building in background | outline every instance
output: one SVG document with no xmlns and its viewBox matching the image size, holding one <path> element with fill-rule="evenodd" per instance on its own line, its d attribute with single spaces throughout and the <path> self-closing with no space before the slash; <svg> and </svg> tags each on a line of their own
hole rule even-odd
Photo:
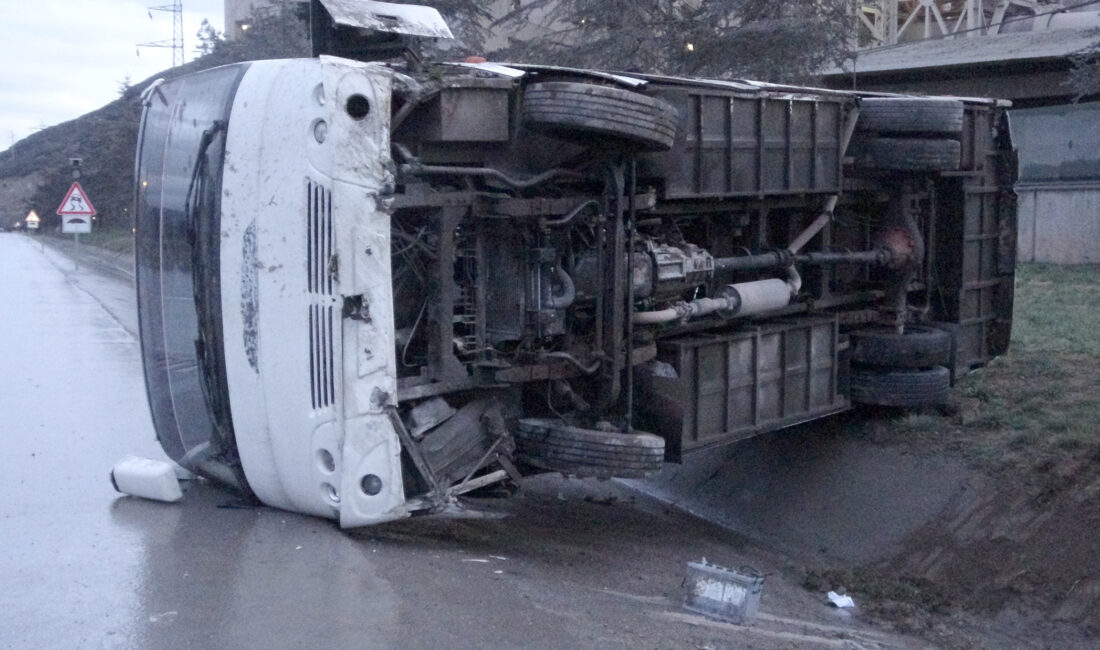
<svg viewBox="0 0 1100 650">
<path fill-rule="evenodd" d="M 251 21 L 256 12 L 273 10 L 279 4 L 286 2 L 295 2 L 299 0 L 224 0 L 224 36 L 228 39 L 238 39 L 251 25 Z"/>
<path fill-rule="evenodd" d="M 1100 1 L 1072 0 L 868 0 L 857 3 L 855 39 L 861 48 L 849 64 L 826 75 L 832 87 L 893 92 L 1007 98 L 1016 106 L 1009 116 L 1019 155 L 1020 178 L 1016 188 L 1019 199 L 1018 259 L 1065 264 L 1100 263 L 1100 101 L 1098 96 L 1080 98 L 1069 82 L 1075 56 L 1100 44 Z"/>
<path fill-rule="evenodd" d="M 1072 264 L 1100 264 L 1100 103 L 1082 103 L 1020 109 L 1011 112 L 1011 126 L 1020 155 L 1020 177 L 1015 188 L 1019 200 L 1018 255 L 1020 260 Z"/>
</svg>

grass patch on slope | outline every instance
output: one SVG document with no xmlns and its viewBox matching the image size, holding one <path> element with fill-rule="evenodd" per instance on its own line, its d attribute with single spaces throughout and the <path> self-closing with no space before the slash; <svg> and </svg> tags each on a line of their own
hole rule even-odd
<svg viewBox="0 0 1100 650">
<path fill-rule="evenodd" d="M 133 233 L 130 227 L 116 227 L 118 228 L 97 229 L 90 233 L 78 235 L 80 244 L 98 247 L 120 255 L 133 255 Z M 65 239 L 70 241 L 74 240 L 74 235 L 57 233 L 49 233 L 47 236 Z"/>
<path fill-rule="evenodd" d="M 979 464 L 995 470 L 1038 467 L 1070 457 L 1100 458 L 1100 266 L 1064 266 L 1025 264 L 1017 269 L 1013 330 L 1009 353 L 960 379 L 946 408 L 914 413 L 879 411 L 865 423 L 878 436 L 910 436 L 930 445 L 945 446 L 962 452 Z"/>
</svg>

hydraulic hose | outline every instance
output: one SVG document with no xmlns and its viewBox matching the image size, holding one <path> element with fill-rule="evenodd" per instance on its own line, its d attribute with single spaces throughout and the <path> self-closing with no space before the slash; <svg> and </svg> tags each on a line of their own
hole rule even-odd
<svg viewBox="0 0 1100 650">
<path fill-rule="evenodd" d="M 566 309 L 574 302 L 576 294 L 574 282 L 565 270 L 559 265 L 555 267 L 555 274 L 562 286 L 562 293 L 557 295 L 553 294 L 549 284 L 545 285 L 543 292 L 546 295 L 541 296 L 542 307 L 549 309 Z"/>
<path fill-rule="evenodd" d="M 551 169 L 537 175 L 527 178 L 519 179 L 511 177 L 496 169 L 475 167 L 458 167 L 425 165 L 418 162 L 411 162 L 400 165 L 400 171 L 414 176 L 427 175 L 477 176 L 493 178 L 515 189 L 524 189 L 536 186 L 558 177 L 583 178 L 582 174 L 574 171 L 560 168 Z"/>
</svg>

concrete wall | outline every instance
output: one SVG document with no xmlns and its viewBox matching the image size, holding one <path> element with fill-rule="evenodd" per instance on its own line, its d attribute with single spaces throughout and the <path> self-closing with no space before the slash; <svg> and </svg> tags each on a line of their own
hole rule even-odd
<svg viewBox="0 0 1100 650">
<path fill-rule="evenodd" d="M 1040 262 L 1060 264 L 1100 264 L 1100 182 L 1021 184 L 1016 187 L 1018 198 L 1018 260 L 1022 262 Z"/>
<path fill-rule="evenodd" d="M 1019 152 L 1020 174 L 1016 189 L 1019 200 L 1019 229 L 1018 250 L 1019 260 L 1064 264 L 1100 264 L 1100 102 L 1010 110 L 1013 138 Z"/>
<path fill-rule="evenodd" d="M 1080 183 L 1085 182 L 1100 183 L 1100 102 L 1074 104 L 1010 110 L 1009 117 L 1013 139 L 1019 153 L 1019 184 L 1048 184 L 1058 182 Z"/>
</svg>

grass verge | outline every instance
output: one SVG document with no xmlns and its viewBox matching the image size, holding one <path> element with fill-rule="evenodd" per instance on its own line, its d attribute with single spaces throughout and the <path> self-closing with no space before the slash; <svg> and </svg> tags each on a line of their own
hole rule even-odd
<svg viewBox="0 0 1100 650">
<path fill-rule="evenodd" d="M 939 528 L 913 537 L 898 558 L 871 566 L 805 570 L 804 587 L 817 592 L 842 586 L 855 594 L 866 611 L 907 631 L 933 635 L 936 646 L 974 647 L 966 637 L 937 636 L 938 625 L 958 607 L 985 615 L 1010 605 L 1051 613 L 1067 620 L 1085 620 L 1096 615 L 1094 594 L 1072 594 L 1095 552 L 1091 530 L 1096 520 L 1095 493 L 1100 454 L 1100 266 L 1064 267 L 1028 264 L 1017 268 L 1013 331 L 1009 353 L 960 379 L 946 406 L 919 412 L 865 408 L 846 420 L 851 432 L 886 444 L 903 445 L 908 453 L 934 455 L 947 454 L 964 459 L 992 480 L 963 511 L 946 511 L 949 518 L 935 523 Z"/>
<path fill-rule="evenodd" d="M 919 413 L 876 411 L 865 423 L 877 435 L 906 436 L 958 450 L 983 467 L 995 470 L 1032 469 L 1073 457 L 1088 458 L 1100 456 L 1100 428 L 1095 424 L 1100 413 L 1100 266 L 1063 267 L 1050 265 L 1026 264 L 1017 269 L 1013 331 L 1009 353 L 960 379 L 946 408 Z"/>
<path fill-rule="evenodd" d="M 133 255 L 133 234 L 131 228 L 110 228 L 95 230 L 90 233 L 79 235 L 79 240 L 82 245 L 95 246 L 115 253 Z M 74 236 L 51 232 L 48 236 L 69 240 L 73 240 Z"/>
</svg>

